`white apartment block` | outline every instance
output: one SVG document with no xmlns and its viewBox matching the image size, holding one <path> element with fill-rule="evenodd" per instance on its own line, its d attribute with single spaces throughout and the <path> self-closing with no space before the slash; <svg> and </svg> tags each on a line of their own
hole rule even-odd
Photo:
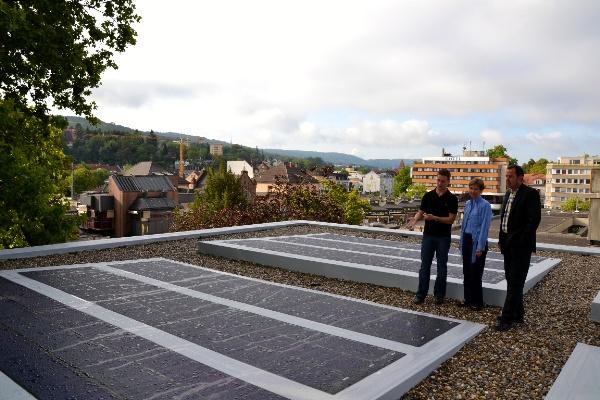
<svg viewBox="0 0 600 400">
<path fill-rule="evenodd" d="M 393 177 L 388 174 L 384 173 L 378 174 L 374 171 L 370 171 L 370 172 L 364 175 L 362 181 L 363 193 L 373 193 L 378 192 L 382 195 L 388 195 L 392 193 Z"/>
<path fill-rule="evenodd" d="M 591 173 L 592 169 L 600 169 L 600 156 L 597 155 L 593 156 L 586 155 L 574 157 L 558 157 L 558 161 L 554 163 L 548 163 L 546 169 L 546 190 L 544 206 L 546 208 L 559 209 L 563 202 L 570 198 L 575 197 L 582 199 L 587 199 L 591 198 Z"/>
</svg>

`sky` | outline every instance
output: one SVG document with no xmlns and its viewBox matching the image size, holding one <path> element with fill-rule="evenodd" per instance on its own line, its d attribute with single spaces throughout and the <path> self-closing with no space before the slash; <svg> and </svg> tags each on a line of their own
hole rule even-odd
<svg viewBox="0 0 600 400">
<path fill-rule="evenodd" d="M 137 44 L 115 57 L 119 69 L 106 71 L 92 98 L 99 105 L 96 114 L 101 120 L 144 130 L 179 132 L 253 147 L 342 152 L 365 158 L 418 158 L 441 155 L 443 149 L 457 156 L 465 148 L 479 150 L 501 144 L 520 162 L 543 157 L 552 160 L 561 155 L 600 154 L 600 2 L 595 0 L 542 1 L 380 0 L 359 1 L 345 0 L 161 1 L 145 0 L 136 2 L 141 21 L 137 26 Z"/>
</svg>

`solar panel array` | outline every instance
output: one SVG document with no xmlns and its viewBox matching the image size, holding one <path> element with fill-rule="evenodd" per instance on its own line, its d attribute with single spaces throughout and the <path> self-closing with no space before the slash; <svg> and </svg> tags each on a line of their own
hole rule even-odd
<svg viewBox="0 0 600 400">
<path fill-rule="evenodd" d="M 415 291 L 417 287 L 417 277 L 421 265 L 419 244 L 327 233 L 302 235 L 255 238 L 230 240 L 204 241 L 197 243 L 200 252 L 311 273 L 390 286 L 395 286 Z M 502 305 L 505 296 L 506 286 L 502 254 L 495 252 L 488 252 L 482 280 L 484 287 L 484 299 L 488 304 Z M 458 249 L 451 248 L 448 259 L 447 272 L 449 284 L 448 296 L 462 300 L 462 259 Z M 541 257 L 533 255 L 531 262 L 531 268 L 525 290 L 529 289 L 550 269 L 561 260 Z M 437 274 L 435 258 L 432 267 L 432 282 Z M 377 279 L 376 273 L 382 274 L 381 278 Z"/>
<path fill-rule="evenodd" d="M 0 330 L 3 347 L 0 357 L 0 368 L 4 374 L 37 398 L 170 398 L 327 399 L 361 399 L 398 397 L 450 356 L 482 329 L 481 325 L 376 304 L 315 291 L 242 277 L 165 259 L 147 259 L 130 261 L 40 268 L 0 272 L 0 322 L 9 329 Z"/>
</svg>

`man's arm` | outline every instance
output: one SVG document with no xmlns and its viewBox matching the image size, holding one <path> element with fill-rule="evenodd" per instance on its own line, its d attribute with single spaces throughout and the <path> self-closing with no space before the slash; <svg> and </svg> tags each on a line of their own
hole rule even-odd
<svg viewBox="0 0 600 400">
<path fill-rule="evenodd" d="M 527 207 L 526 214 L 526 219 L 523 231 L 526 234 L 534 235 L 539 225 L 541 218 L 541 203 L 539 193 L 536 189 L 531 189 L 528 195 Z"/>
<path fill-rule="evenodd" d="M 424 219 L 427 221 L 433 221 L 446 224 L 450 224 L 450 225 L 454 223 L 457 214 L 449 213 L 450 214 L 446 217 L 441 217 L 430 214 L 424 214 Z"/>
<path fill-rule="evenodd" d="M 423 210 L 418 210 L 418 212 L 411 218 L 407 224 L 407 228 L 412 231 L 414 229 L 417 222 L 423 219 L 425 214 Z"/>
</svg>

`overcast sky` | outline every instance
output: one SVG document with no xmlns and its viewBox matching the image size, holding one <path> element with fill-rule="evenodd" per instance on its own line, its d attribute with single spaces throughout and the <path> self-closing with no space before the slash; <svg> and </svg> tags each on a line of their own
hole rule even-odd
<svg viewBox="0 0 600 400">
<path fill-rule="evenodd" d="M 223 140 L 254 147 L 346 152 L 365 158 L 416 158 L 441 155 L 442 147 L 457 155 L 465 144 L 475 150 L 503 143 L 520 162 L 543 157 L 554 160 L 558 155 L 600 154 L 600 0 L 436 1 L 263 0 L 241 1 L 163 1 L 145 0 L 136 2 L 142 20 L 137 27 L 138 43 L 116 59 L 120 69 L 104 73 L 102 86 L 94 92 L 98 118 L 142 130 L 171 131 Z"/>
</svg>

